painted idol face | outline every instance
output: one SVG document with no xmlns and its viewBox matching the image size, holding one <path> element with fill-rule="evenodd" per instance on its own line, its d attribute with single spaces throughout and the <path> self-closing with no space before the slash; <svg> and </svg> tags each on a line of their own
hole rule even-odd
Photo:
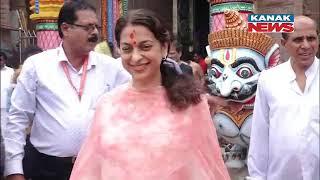
<svg viewBox="0 0 320 180">
<path fill-rule="evenodd" d="M 264 70 L 277 65 L 280 57 L 279 49 L 279 45 L 274 43 L 273 39 L 265 34 L 248 32 L 246 27 L 246 23 L 237 11 L 228 11 L 224 12 L 226 23 L 226 27 L 222 30 L 209 33 L 208 40 L 209 45 L 206 48 L 208 56 L 206 62 L 208 66 L 206 80 L 209 93 L 213 95 L 222 97 L 229 101 L 237 102 L 243 104 L 242 109 L 236 112 L 227 107 L 218 107 L 213 119 L 216 128 L 219 135 L 224 138 L 227 142 L 245 147 L 248 146 L 250 139 L 252 113 L 255 94 L 257 89 L 257 85 L 260 73 Z"/>
<path fill-rule="evenodd" d="M 221 49 L 217 49 L 209 52 L 210 63 L 208 64 L 207 75 L 207 80 L 208 86 L 210 93 L 216 96 L 220 96 L 232 101 L 245 103 L 250 101 L 254 96 L 257 88 L 257 84 L 259 76 L 261 71 L 265 69 L 269 66 L 268 62 L 263 55 L 251 49 L 247 48 L 223 48 Z M 272 50 L 276 48 L 271 48 Z"/>
</svg>

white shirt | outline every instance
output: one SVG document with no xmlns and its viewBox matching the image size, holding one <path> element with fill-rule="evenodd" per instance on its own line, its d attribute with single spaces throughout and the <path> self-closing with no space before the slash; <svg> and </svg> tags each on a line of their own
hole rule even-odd
<svg viewBox="0 0 320 180">
<path fill-rule="evenodd" d="M 296 76 L 289 61 L 261 73 L 259 80 L 253 114 L 252 124 L 250 145 L 248 157 L 248 166 L 250 177 L 259 180 L 307 180 L 303 177 L 306 172 L 304 167 L 308 166 L 305 162 L 311 161 L 302 149 L 302 144 L 307 141 L 304 133 L 310 122 L 313 118 L 317 122 L 319 122 L 319 61 L 316 57 L 314 62 L 305 73 L 307 78 L 304 92 L 301 91 L 295 79 Z M 320 178 L 314 176 L 312 180 L 317 180 Z M 319 157 L 319 151 L 315 152 Z M 313 168 L 319 169 L 319 165 Z M 317 140 L 319 142 L 319 135 Z"/>
<path fill-rule="evenodd" d="M 1 69 L 1 107 L 1 120 L 0 125 L 1 123 L 0 131 L 2 136 L 4 133 L 4 131 L 7 120 L 8 103 L 9 97 L 8 92 L 11 85 L 11 80 L 14 73 L 14 71 L 12 68 L 5 66 Z"/>
<path fill-rule="evenodd" d="M 129 73 L 114 59 L 105 55 L 94 52 L 90 52 L 88 60 L 87 73 L 86 81 L 81 101 L 78 100 L 78 95 L 69 82 L 65 73 L 61 65 L 61 61 L 66 61 L 72 81 L 75 87 L 79 88 L 82 74 L 82 67 L 79 72 L 70 65 L 63 50 L 63 46 L 37 54 L 27 59 L 24 64 L 11 99 L 12 104 L 9 113 L 9 118 L 5 134 L 6 159 L 5 164 L 5 175 L 17 173 L 23 173 L 22 162 L 26 135 L 25 130 L 33 119 L 30 141 L 39 152 L 49 155 L 61 157 L 69 157 L 77 155 L 80 147 L 85 136 L 92 117 L 96 102 L 101 95 L 119 85 L 127 82 L 130 78 Z"/>
<path fill-rule="evenodd" d="M 303 179 L 304 180 L 319 180 L 320 178 L 320 156 L 319 158 L 320 146 L 319 139 L 320 135 L 319 130 L 320 132 L 320 127 L 319 114 L 315 113 L 311 114 L 310 121 L 305 129 L 303 130 L 302 135 L 303 140 L 300 145 L 300 158 L 302 163 Z"/>
<path fill-rule="evenodd" d="M 3 109 L 7 108 L 7 95 L 8 97 L 7 93 L 8 89 L 10 86 L 10 84 L 14 70 L 12 68 L 5 66 L 1 69 L 1 109 Z"/>
</svg>

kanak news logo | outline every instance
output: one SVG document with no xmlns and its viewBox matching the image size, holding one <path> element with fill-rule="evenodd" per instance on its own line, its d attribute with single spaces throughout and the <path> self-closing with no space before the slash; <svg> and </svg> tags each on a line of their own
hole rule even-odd
<svg viewBox="0 0 320 180">
<path fill-rule="evenodd" d="M 292 14 L 250 14 L 248 17 L 248 31 L 251 32 L 271 33 L 275 32 L 276 33 L 280 33 L 284 32 L 285 33 L 289 33 L 294 31 L 294 15 Z"/>
</svg>

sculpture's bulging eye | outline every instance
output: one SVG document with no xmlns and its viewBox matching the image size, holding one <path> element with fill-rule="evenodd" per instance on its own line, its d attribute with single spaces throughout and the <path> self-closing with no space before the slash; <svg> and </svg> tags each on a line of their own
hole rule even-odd
<svg viewBox="0 0 320 180">
<path fill-rule="evenodd" d="M 251 77 L 253 74 L 253 73 L 250 68 L 246 67 L 244 67 L 240 68 L 237 72 L 237 75 L 242 78 L 246 79 Z"/>
<path fill-rule="evenodd" d="M 212 74 L 215 78 L 219 78 L 221 75 L 222 74 L 219 69 L 218 69 L 214 67 L 212 67 L 210 71 L 211 72 L 211 76 Z"/>
</svg>

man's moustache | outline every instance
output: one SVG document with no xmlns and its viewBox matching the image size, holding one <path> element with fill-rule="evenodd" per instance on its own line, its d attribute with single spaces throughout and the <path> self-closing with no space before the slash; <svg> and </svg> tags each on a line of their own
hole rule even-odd
<svg viewBox="0 0 320 180">
<path fill-rule="evenodd" d="M 89 42 L 93 42 L 94 43 L 98 41 L 98 37 L 97 36 L 93 36 L 89 38 L 88 39 Z"/>
</svg>

